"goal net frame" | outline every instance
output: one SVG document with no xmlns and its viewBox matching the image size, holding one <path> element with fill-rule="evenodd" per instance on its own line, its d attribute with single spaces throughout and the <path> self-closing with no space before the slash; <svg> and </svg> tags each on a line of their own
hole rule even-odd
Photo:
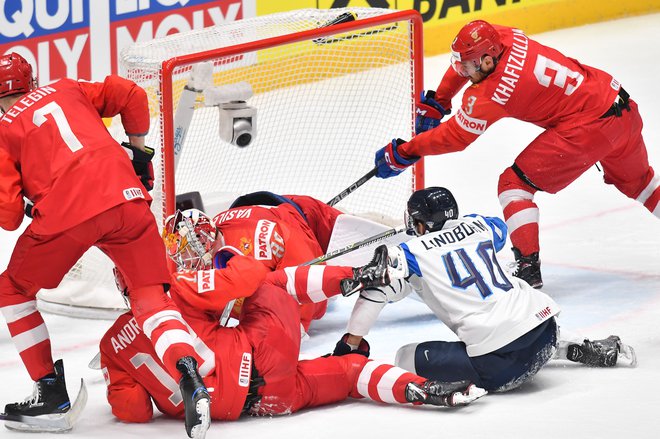
<svg viewBox="0 0 660 439">
<path fill-rule="evenodd" d="M 422 35 L 423 23 L 422 18 L 416 10 L 397 11 L 379 16 L 338 24 L 324 29 L 312 29 L 294 34 L 290 34 L 232 46 L 211 51 L 179 56 L 167 60 L 162 63 L 162 96 L 173 96 L 173 73 L 176 68 L 184 65 L 207 61 L 211 57 L 228 57 L 267 48 L 327 37 L 349 31 L 354 31 L 404 20 L 409 20 L 412 24 L 411 53 L 413 84 L 414 88 L 411 111 L 413 124 L 416 105 L 423 87 L 423 57 Z M 165 193 L 165 218 L 175 212 L 175 199 L 174 145 L 175 141 L 174 122 L 173 117 L 162 120 L 163 170 L 163 193 Z M 424 188 L 424 163 L 423 159 L 415 164 L 412 171 L 412 191 Z M 173 100 L 163 99 L 161 103 L 161 114 L 169 114 L 174 115 L 175 111 Z M 342 9 L 337 11 L 338 15 L 346 10 Z M 410 135 L 414 135 L 413 129 Z"/>
</svg>

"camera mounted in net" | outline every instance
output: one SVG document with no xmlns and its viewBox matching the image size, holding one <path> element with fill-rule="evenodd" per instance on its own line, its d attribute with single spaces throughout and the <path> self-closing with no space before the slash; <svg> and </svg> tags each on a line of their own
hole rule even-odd
<svg viewBox="0 0 660 439">
<path fill-rule="evenodd" d="M 205 106 L 217 106 L 219 111 L 219 134 L 222 140 L 240 147 L 247 147 L 252 143 L 256 136 L 256 120 L 257 112 L 256 108 L 248 105 L 247 101 L 252 95 L 252 89 L 249 83 L 245 82 L 238 82 L 240 83 L 229 84 L 217 87 L 211 87 L 204 90 Z"/>
</svg>

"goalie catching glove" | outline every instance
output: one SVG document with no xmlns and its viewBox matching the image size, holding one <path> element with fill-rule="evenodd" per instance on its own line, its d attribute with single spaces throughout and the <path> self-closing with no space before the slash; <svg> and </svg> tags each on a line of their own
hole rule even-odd
<svg viewBox="0 0 660 439">
<path fill-rule="evenodd" d="M 402 155 L 398 150 L 398 148 L 407 142 L 399 138 L 397 139 L 393 139 L 391 143 L 377 151 L 375 155 L 375 165 L 377 169 L 376 177 L 385 179 L 395 176 L 406 170 L 410 166 L 416 162 L 421 158 L 416 156 L 407 158 Z"/>
<path fill-rule="evenodd" d="M 154 173 L 152 161 L 154 154 L 154 149 L 146 146 L 144 151 L 134 146 L 127 142 L 122 142 L 122 146 L 126 151 L 132 163 L 135 172 L 148 192 L 153 189 L 154 179 Z"/>
<path fill-rule="evenodd" d="M 445 110 L 443 106 L 438 103 L 435 99 L 435 91 L 430 90 L 425 93 L 422 90 L 420 102 L 416 109 L 415 130 L 416 134 L 422 133 L 438 126 L 444 116 L 450 114 L 451 110 Z"/>
</svg>

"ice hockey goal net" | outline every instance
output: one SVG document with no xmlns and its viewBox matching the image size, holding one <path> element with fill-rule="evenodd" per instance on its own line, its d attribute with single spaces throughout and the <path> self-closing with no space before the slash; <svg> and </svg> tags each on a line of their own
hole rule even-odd
<svg viewBox="0 0 660 439">
<path fill-rule="evenodd" d="M 196 191 L 200 193 L 208 214 L 214 214 L 226 208 L 236 196 L 255 191 L 266 190 L 282 194 L 306 194 L 328 201 L 371 169 L 375 150 L 397 137 L 407 139 L 413 135 L 415 100 L 422 88 L 422 21 L 417 11 L 396 11 L 373 8 L 306 9 L 241 20 L 133 45 L 122 53 L 122 74 L 143 87 L 149 95 L 153 123 L 146 143 L 156 148 L 156 184 L 152 209 L 159 223 L 175 210 L 175 195 Z M 420 162 L 415 169 L 389 180 L 373 178 L 335 206 L 349 213 L 400 223 L 407 198 L 414 189 L 423 185 L 423 169 Z M 210 69 L 210 80 L 204 90 L 249 90 L 249 97 L 243 97 L 246 105 L 254 109 L 252 140 L 247 147 L 236 146 L 220 135 L 220 105 L 191 84 L 191 75 L 200 64 Z M 68 281 L 88 281 L 95 285 L 112 285 L 111 264 L 93 248 L 70 273 Z M 200 91 L 190 97 L 190 88 Z M 180 118 L 188 107 L 188 118 Z"/>
</svg>

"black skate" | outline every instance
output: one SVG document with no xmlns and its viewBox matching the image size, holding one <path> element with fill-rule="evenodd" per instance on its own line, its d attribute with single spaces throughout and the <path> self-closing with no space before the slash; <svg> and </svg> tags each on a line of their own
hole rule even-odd
<svg viewBox="0 0 660 439">
<path fill-rule="evenodd" d="M 186 431 L 189 437 L 195 439 L 203 439 L 210 425 L 210 397 L 197 368 L 197 361 L 192 357 L 184 357 L 179 359 L 176 365 L 177 369 L 183 374 L 179 384 L 184 403 L 185 411 L 185 423 Z"/>
<path fill-rule="evenodd" d="M 87 391 L 81 379 L 81 389 L 72 408 L 66 387 L 62 360 L 57 360 L 54 364 L 54 374 L 45 377 L 35 382 L 33 394 L 24 401 L 19 403 L 13 403 L 5 405 L 5 413 L 0 413 L 0 420 L 5 421 L 5 426 L 12 430 L 38 432 L 65 432 L 71 430 L 78 417 L 84 408 L 87 400 Z"/>
<path fill-rule="evenodd" d="M 410 382 L 406 387 L 406 400 L 411 403 L 426 404 L 451 407 L 467 405 L 479 398 L 483 396 L 487 393 L 484 389 L 477 387 L 466 380 L 453 382 L 443 382 L 429 380 L 421 384 Z"/>
<path fill-rule="evenodd" d="M 55 373 L 50 376 L 45 377 L 35 382 L 33 394 L 24 401 L 19 403 L 6 404 L 5 408 L 5 414 L 9 415 L 32 416 L 38 416 L 64 413 L 69 410 L 71 404 L 68 395 L 65 382 L 62 360 L 57 360 L 54 364 Z"/>
<path fill-rule="evenodd" d="M 390 281 L 388 270 L 388 251 L 386 245 L 380 245 L 375 251 L 372 260 L 364 266 L 353 268 L 353 278 L 341 279 L 340 286 L 342 295 L 346 297 L 351 295 L 366 288 L 373 287 L 377 287 L 389 285 Z"/>
<path fill-rule="evenodd" d="M 619 359 L 628 366 L 635 367 L 637 363 L 635 351 L 632 347 L 622 343 L 618 336 L 609 336 L 607 339 L 590 341 L 586 338 L 582 344 L 572 344 L 568 345 L 566 355 L 568 360 L 585 364 L 594 367 L 612 367 L 616 366 Z"/>
<path fill-rule="evenodd" d="M 522 256 L 520 250 L 515 247 L 512 248 L 516 262 L 516 267 L 513 273 L 513 275 L 527 282 L 531 286 L 536 289 L 542 288 L 543 284 L 540 267 L 539 253 L 537 252 L 531 254 L 527 256 Z"/>
</svg>

